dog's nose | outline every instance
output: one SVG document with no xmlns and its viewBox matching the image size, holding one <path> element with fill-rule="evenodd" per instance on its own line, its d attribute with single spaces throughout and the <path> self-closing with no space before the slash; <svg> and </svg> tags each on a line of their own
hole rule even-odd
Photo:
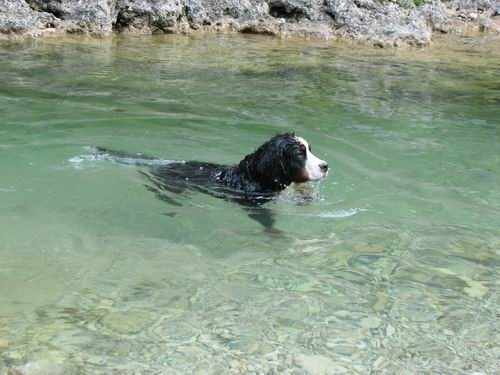
<svg viewBox="0 0 500 375">
<path fill-rule="evenodd" d="M 328 163 L 324 162 L 324 163 L 319 164 L 320 169 L 324 172 L 326 172 L 328 169 Z"/>
</svg>

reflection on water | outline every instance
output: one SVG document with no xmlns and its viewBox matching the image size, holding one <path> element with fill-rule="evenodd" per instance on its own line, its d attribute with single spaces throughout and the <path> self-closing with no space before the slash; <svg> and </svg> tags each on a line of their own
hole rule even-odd
<svg viewBox="0 0 500 375">
<path fill-rule="evenodd" d="M 0 44 L 0 171 L 0 372 L 36 374 L 273 373 L 295 374 L 380 373 L 496 373 L 500 348 L 498 344 L 500 215 L 498 139 L 500 56 L 493 38 L 447 44 L 437 41 L 431 49 L 402 51 L 356 50 L 324 42 L 283 41 L 261 37 L 193 37 L 164 36 L 103 39 L 51 39 Z M 324 180 L 306 188 L 306 203 L 292 188 L 270 205 L 283 236 L 268 235 L 237 205 L 197 193 L 179 197 L 182 206 L 170 206 L 151 195 L 136 167 L 94 157 L 93 145 L 157 156 L 162 160 L 198 160 L 233 164 L 278 131 L 294 130 L 310 142 L 317 156 L 328 161 L 333 172 Z"/>
</svg>

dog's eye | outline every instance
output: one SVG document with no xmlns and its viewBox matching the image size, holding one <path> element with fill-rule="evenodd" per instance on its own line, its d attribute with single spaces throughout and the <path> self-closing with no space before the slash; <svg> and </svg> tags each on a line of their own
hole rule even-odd
<svg viewBox="0 0 500 375">
<path fill-rule="evenodd" d="M 300 150 L 305 156 L 307 149 L 306 151 L 306 146 L 304 144 L 300 144 Z"/>
</svg>

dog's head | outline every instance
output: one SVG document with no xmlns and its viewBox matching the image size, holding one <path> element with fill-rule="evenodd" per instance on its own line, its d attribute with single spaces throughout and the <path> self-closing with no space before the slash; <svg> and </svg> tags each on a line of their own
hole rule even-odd
<svg viewBox="0 0 500 375">
<path fill-rule="evenodd" d="M 258 148 L 254 154 L 248 156 L 251 169 L 258 179 L 269 185 L 289 185 L 292 183 L 302 183 L 322 179 L 328 174 L 328 166 L 327 162 L 318 158 L 312 154 L 310 146 L 306 140 L 291 133 L 286 133 L 277 135 Z"/>
</svg>

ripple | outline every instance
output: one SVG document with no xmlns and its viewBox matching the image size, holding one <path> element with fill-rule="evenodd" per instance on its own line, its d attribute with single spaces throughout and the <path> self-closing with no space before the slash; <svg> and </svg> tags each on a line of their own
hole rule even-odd
<svg viewBox="0 0 500 375">
<path fill-rule="evenodd" d="M 112 155 L 108 153 L 98 151 L 96 148 L 88 147 L 85 148 L 93 153 L 79 155 L 69 158 L 68 161 L 75 169 L 80 169 L 84 168 L 84 163 L 91 163 L 103 161 L 109 161 L 122 164 L 129 165 L 167 165 L 176 162 L 172 160 L 162 159 L 141 158 L 142 154 L 137 154 L 137 157 L 123 157 Z"/>
<path fill-rule="evenodd" d="M 356 208 L 352 208 L 350 209 L 338 210 L 331 212 L 326 212 L 317 214 L 318 217 L 327 218 L 344 218 L 348 217 L 353 216 L 359 213 L 359 212 L 366 211 L 365 209 Z"/>
</svg>

